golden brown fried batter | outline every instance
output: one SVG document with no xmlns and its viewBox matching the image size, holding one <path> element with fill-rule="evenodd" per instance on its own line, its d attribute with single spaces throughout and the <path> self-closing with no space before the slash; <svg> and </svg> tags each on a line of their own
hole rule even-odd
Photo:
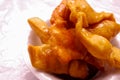
<svg viewBox="0 0 120 80">
<path fill-rule="evenodd" d="M 78 35 L 78 38 L 83 44 L 92 55 L 99 59 L 108 59 L 109 56 L 111 52 L 111 48 L 112 46 L 107 39 L 103 37 L 92 33 L 83 28 L 82 27 L 83 17 L 84 19 L 84 17 L 82 13 L 80 19 L 78 19 L 78 22 L 77 20 L 75 31 L 76 29 L 76 35 Z"/>
<path fill-rule="evenodd" d="M 74 41 L 75 43 L 74 39 L 74 35 L 72 31 L 71 32 L 72 29 L 67 30 L 66 28 L 59 27 L 51 26 L 49 29 L 50 39 L 49 37 L 48 43 L 50 44 L 63 46 L 69 48 L 67 47 L 72 48 L 74 48 Z"/>
<path fill-rule="evenodd" d="M 108 63 L 111 63 L 109 64 L 115 67 L 120 68 L 120 49 L 116 47 L 113 46 L 112 48 L 112 52 L 110 56 L 110 60 L 109 58 Z"/>
<path fill-rule="evenodd" d="M 58 26 L 61 27 L 65 27 L 69 28 L 74 27 L 74 26 L 73 22 L 77 21 L 75 20 L 75 16 L 73 16 L 76 15 L 80 12 L 84 12 L 86 15 L 88 24 L 92 24 L 97 23 L 101 21 L 106 19 L 108 20 L 115 21 L 114 17 L 112 13 L 102 12 L 98 13 L 100 12 L 95 12 L 92 8 L 86 1 L 87 0 L 62 0 L 62 2 L 57 6 L 53 12 L 50 20 L 52 24 L 56 25 L 58 28 Z M 71 13 L 75 15 L 72 15 L 70 18 L 69 20 L 69 17 Z M 75 11 L 76 13 L 73 13 Z"/>
<path fill-rule="evenodd" d="M 99 13 L 94 11 L 90 5 L 85 1 L 87 0 L 68 0 L 67 6 L 68 5 L 71 12 L 77 12 L 75 13 L 72 14 L 77 15 L 78 12 L 79 15 L 79 12 L 84 12 L 85 13 L 87 18 L 88 24 L 94 24 L 106 19 L 108 19 L 114 21 L 115 21 L 115 20 L 112 13 L 101 12 Z M 72 20 L 76 21 L 74 19 Z M 73 18 L 75 17 L 71 17 Z"/>
<path fill-rule="evenodd" d="M 106 20 L 104 20 L 96 24 L 92 25 L 88 28 L 89 31 L 95 34 L 101 35 L 102 36 L 108 39 L 109 40 L 114 37 L 119 33 L 120 29 L 120 24 L 116 23 L 117 22 Z"/>
<path fill-rule="evenodd" d="M 33 30 L 33 32 L 34 30 L 37 35 L 41 40 L 41 41 L 45 43 L 48 39 L 49 38 L 48 25 L 42 20 L 36 17 L 28 19 L 28 22 Z"/>
<path fill-rule="evenodd" d="M 28 19 L 28 21 L 31 27 L 41 40 L 43 44 L 40 46 L 35 46 L 29 45 L 28 48 L 29 53 L 32 65 L 37 69 L 52 73 L 61 74 L 65 74 L 69 75 L 73 77 L 85 79 L 89 74 L 89 69 L 88 64 L 89 64 L 96 68 L 100 70 L 104 67 L 104 61 L 108 62 L 111 65 L 115 67 L 120 68 L 120 49 L 112 45 L 109 40 L 118 34 L 120 30 L 120 24 L 116 23 L 114 17 L 112 13 L 103 12 L 99 12 L 99 13 L 93 10 L 86 0 L 62 0 L 62 2 L 57 6 L 53 12 L 50 20 L 51 24 L 50 28 L 44 21 L 39 18 L 36 17 Z"/>
<path fill-rule="evenodd" d="M 102 62 L 98 60 L 94 57 L 90 55 L 88 55 L 86 48 L 81 44 L 78 45 L 78 44 L 77 40 L 76 42 L 75 29 L 67 29 L 62 27 L 58 27 L 54 26 L 48 27 L 46 26 L 45 28 L 45 21 L 43 25 L 41 24 L 40 26 L 44 26 L 45 29 L 49 32 L 48 33 L 44 32 L 44 31 L 43 27 L 39 27 L 39 26 L 39 22 L 40 23 L 44 22 L 36 19 L 40 19 L 35 17 L 30 19 L 29 20 L 30 25 L 31 23 L 36 27 L 38 27 L 36 31 L 35 28 L 33 28 L 33 29 L 38 36 L 44 40 L 41 41 L 44 41 L 42 46 L 30 46 L 28 47 L 30 56 L 31 58 L 32 65 L 36 68 L 42 70 L 53 73 L 62 74 L 68 74 L 74 77 L 85 78 L 88 74 L 88 69 L 86 64 L 88 63 L 93 65 L 97 68 L 99 69 L 103 67 L 103 66 Z M 84 60 L 86 62 L 83 66 L 82 64 L 80 69 L 76 66 L 74 67 L 69 65 L 70 63 L 73 64 L 75 64 L 70 62 L 74 60 Z M 82 73 L 77 74 L 79 75 L 73 75 L 79 73 L 77 72 L 76 73 L 74 72 L 72 74 L 71 69 L 73 72 L 73 70 L 78 71 Z M 47 36 L 47 35 L 49 36 L 47 40 L 46 39 L 46 38 L 40 36 Z M 74 63 L 80 67 L 81 62 L 80 61 L 78 64 Z M 80 71 L 82 70 L 81 69 L 85 70 L 84 73 Z M 70 73 L 68 73 L 69 68 L 70 66 Z M 38 34 L 37 33 L 38 31 L 42 31 Z M 38 25 L 36 25 L 34 24 L 38 24 Z M 32 26 L 30 27 L 34 27 L 34 26 Z M 84 66 L 84 68 L 81 67 Z M 86 70 L 85 68 L 86 65 Z M 61 69 L 58 68 L 60 68 L 61 66 Z M 85 76 L 80 76 L 83 75 Z M 48 68 L 49 66 L 49 70 Z M 35 21 L 36 20 L 36 23 Z M 58 66 L 59 64 L 59 67 Z"/>
<path fill-rule="evenodd" d="M 62 0 L 62 2 L 57 6 L 53 12 L 50 20 L 51 24 L 53 24 L 57 27 L 64 27 L 69 28 L 74 27 L 74 25 L 71 21 L 70 23 L 69 17 L 70 11 L 67 5 L 67 0 Z"/>
<path fill-rule="evenodd" d="M 88 74 L 88 70 L 89 70 L 86 63 L 83 61 L 74 60 L 72 61 L 71 61 L 69 69 L 69 74 L 74 77 L 76 77 L 81 76 L 79 77 L 84 79 Z"/>
<path fill-rule="evenodd" d="M 85 17 L 83 13 L 82 13 L 80 17 L 77 19 L 79 21 L 76 21 L 76 25 L 75 29 L 76 31 L 76 35 L 78 35 L 78 40 L 79 38 L 80 42 L 82 42 L 85 47 L 87 48 L 88 52 L 90 52 L 90 54 L 99 59 L 108 61 L 108 63 L 109 63 L 113 66 L 119 68 L 120 68 L 120 57 L 119 59 L 120 53 L 120 49 L 112 45 L 109 40 L 108 40 L 104 37 L 93 33 L 91 32 L 90 32 L 84 28 L 83 28 L 82 24 L 83 26 L 82 22 L 83 24 L 83 18 Z"/>
<path fill-rule="evenodd" d="M 77 53 L 79 52 L 74 51 L 70 49 L 65 49 L 64 47 L 58 46 L 52 46 L 48 44 L 45 44 L 41 46 L 29 46 L 28 48 L 31 60 L 33 66 L 38 69 L 41 70 L 52 73 L 63 74 L 68 74 L 74 77 L 83 78 L 85 78 L 88 74 L 88 68 L 85 62 L 84 64 L 83 62 L 81 63 L 80 61 L 76 63 L 70 61 L 74 60 L 79 59 L 84 55 Z M 73 70 L 74 68 L 74 71 L 79 71 L 77 72 L 72 72 Z M 76 64 L 76 66 L 74 66 L 71 64 Z M 81 72 L 78 74 L 76 73 Z M 78 75 L 73 75 L 76 74 Z M 69 65 L 70 63 L 71 65 Z"/>
</svg>

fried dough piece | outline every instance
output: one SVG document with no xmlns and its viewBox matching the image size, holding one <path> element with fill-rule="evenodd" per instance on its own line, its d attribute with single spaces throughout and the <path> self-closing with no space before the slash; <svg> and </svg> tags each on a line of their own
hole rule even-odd
<svg viewBox="0 0 120 80">
<path fill-rule="evenodd" d="M 33 30 L 34 32 L 35 30 L 35 32 L 39 38 L 40 38 L 42 42 L 46 43 L 46 42 L 49 38 L 48 26 L 44 21 L 37 17 L 33 17 L 33 18 L 28 19 L 28 24 L 29 22 L 30 26 Z"/>
<path fill-rule="evenodd" d="M 70 49 L 66 49 L 62 47 L 58 46 L 53 46 L 55 47 L 48 45 L 50 44 L 45 44 L 41 46 L 29 46 L 28 48 L 31 61 L 33 66 L 38 69 L 41 70 L 52 73 L 63 74 L 68 74 L 72 76 L 72 77 L 83 78 L 87 77 L 88 73 L 88 68 L 86 64 L 86 63 L 76 61 L 71 62 L 72 60 L 76 60 L 81 58 L 81 54 L 77 52 Z M 72 65 L 75 64 L 75 66 Z M 78 73 L 79 71 L 79 75 Z"/>
<path fill-rule="evenodd" d="M 52 24 L 54 24 L 61 27 L 63 26 L 69 28 L 67 27 L 71 28 L 69 27 L 74 27 L 74 24 L 69 20 L 69 16 L 72 11 L 74 10 L 78 12 L 84 12 L 87 16 L 88 23 L 91 24 L 97 23 L 101 21 L 106 19 L 108 20 L 115 21 L 114 17 L 112 13 L 101 12 L 99 13 L 94 11 L 90 5 L 84 0 L 62 0 L 62 2 L 57 6 L 53 12 L 50 20 Z M 73 21 L 75 21 L 74 19 Z"/>
<path fill-rule="evenodd" d="M 119 27 L 120 25 L 116 23 L 114 17 L 112 13 L 108 13 L 102 14 L 104 13 L 98 13 L 94 11 L 88 3 L 84 0 L 73 0 L 73 3 L 70 2 L 67 0 L 62 0 L 62 2 L 57 6 L 53 12 L 53 13 L 50 20 L 52 24 L 54 23 L 58 28 L 58 24 L 61 27 L 62 26 L 66 27 L 67 25 L 67 28 L 71 26 L 72 27 L 75 25 L 70 25 L 74 23 L 70 22 L 69 17 L 70 16 L 71 21 L 75 22 L 77 20 L 74 18 L 76 18 L 79 16 L 75 17 L 77 14 L 79 14 L 79 10 L 80 12 L 84 12 L 86 15 L 86 17 L 89 17 L 93 20 L 85 20 L 87 19 L 87 18 L 82 22 L 84 22 L 83 24 L 84 28 L 86 26 L 88 26 L 89 22 L 89 21 L 93 21 L 94 19 L 93 19 L 90 17 L 92 14 L 93 17 L 101 18 L 99 19 L 95 19 L 96 20 L 100 20 L 96 22 L 100 22 L 95 24 L 94 24 L 89 26 L 90 29 L 88 30 L 91 31 L 93 33 L 100 35 L 101 35 L 109 40 L 113 37 L 120 31 L 120 27 Z M 70 10 L 71 6 L 74 7 L 74 10 L 71 9 L 71 12 Z M 97 16 L 93 15 L 95 14 L 101 14 Z M 70 4 L 71 3 L 70 9 L 69 7 L 68 4 L 69 6 Z M 76 9 L 77 7 L 78 9 L 77 11 Z M 98 17 L 100 16 L 102 17 L 103 18 Z M 105 16 L 102 16 L 100 15 L 104 15 Z M 83 5 L 84 7 L 84 8 L 82 7 Z M 108 14 L 109 16 L 109 17 L 107 16 Z M 72 14 L 71 16 L 69 15 Z M 76 12 L 74 11 L 76 10 Z M 91 12 L 91 14 L 90 16 L 90 14 Z M 93 14 L 92 13 L 95 13 Z M 107 17 L 109 18 L 106 18 Z M 57 21 L 58 20 L 60 21 Z"/>
<path fill-rule="evenodd" d="M 28 21 L 31 27 L 39 37 L 42 41 L 44 43 L 52 44 L 56 45 L 60 45 L 69 46 L 70 47 L 73 43 L 74 45 L 73 41 L 74 42 L 73 40 L 73 38 L 74 40 L 73 35 L 70 30 L 68 30 L 62 27 L 58 27 L 54 26 L 48 27 L 46 23 L 42 20 L 40 18 L 34 17 L 29 19 L 28 20 Z M 61 37 L 62 36 L 64 37 Z"/>
<path fill-rule="evenodd" d="M 113 46 L 112 48 L 112 52 L 110 56 L 110 59 L 108 60 L 111 65 L 115 67 L 120 68 L 120 49 L 116 47 Z"/>
<path fill-rule="evenodd" d="M 84 45 L 91 54 L 95 57 L 102 60 L 106 60 L 109 64 L 110 63 L 111 66 L 118 68 L 120 68 L 120 49 L 114 46 L 112 46 L 112 44 L 107 40 L 105 40 L 107 39 L 98 35 L 92 34 L 87 31 L 86 32 L 84 28 L 81 32 L 82 36 L 82 37 L 79 38 Z"/>
<path fill-rule="evenodd" d="M 48 40 L 48 44 L 54 45 L 58 45 L 63 46 L 67 48 L 74 48 L 75 47 L 74 43 L 75 45 L 75 40 L 74 42 L 75 37 L 73 32 L 72 29 L 66 30 L 68 29 L 60 27 L 52 26 L 49 28 L 50 36 L 50 38 Z"/>
<path fill-rule="evenodd" d="M 65 47 L 74 48 L 75 48 L 75 46 L 79 43 L 76 43 L 75 36 L 76 38 L 75 33 L 75 29 L 70 28 L 72 29 L 67 29 L 63 27 L 57 27 L 53 25 L 50 27 L 48 27 L 46 23 L 42 20 L 40 18 L 34 17 L 33 18 L 29 18 L 28 21 L 31 27 L 35 33 L 36 33 L 43 43 L 45 43 L 53 45 L 60 45 Z M 79 46 L 79 49 L 83 54 L 87 52 L 84 50 L 86 50 L 84 46 L 83 47 L 81 43 Z"/>
<path fill-rule="evenodd" d="M 104 60 L 108 59 L 112 50 L 111 51 L 112 46 L 107 39 L 101 36 L 94 34 L 91 33 L 84 29 L 80 30 L 82 31 L 76 31 L 77 36 L 78 35 L 80 36 L 78 36 L 80 40 L 87 49 L 88 51 L 89 52 L 95 57 L 99 59 L 106 59 Z"/>
<path fill-rule="evenodd" d="M 93 65 L 98 69 L 104 68 L 103 67 L 103 63 L 101 61 L 90 55 L 88 55 L 86 48 L 81 44 L 79 42 L 79 46 L 77 41 L 76 43 L 75 29 L 68 29 L 60 27 L 53 26 L 49 27 L 45 26 L 41 24 L 40 25 L 46 27 L 44 28 L 49 30 L 48 31 L 49 37 L 46 41 L 46 38 L 42 37 L 41 36 L 40 32 L 38 34 L 39 29 L 42 30 L 43 30 L 42 33 L 43 31 L 42 35 L 45 36 L 46 34 L 46 33 L 44 34 L 44 29 L 41 29 L 40 28 L 39 23 L 39 21 L 42 21 L 40 20 L 38 20 L 35 22 L 34 19 L 36 20 L 35 18 L 30 18 L 29 21 L 30 25 L 31 23 L 36 26 L 34 27 L 38 27 L 38 28 L 34 28 L 33 29 L 36 33 L 38 35 L 39 35 L 41 39 L 42 38 L 45 44 L 44 44 L 41 46 L 29 46 L 29 48 L 28 48 L 31 59 L 31 61 L 33 65 L 35 68 L 50 72 L 56 73 L 60 74 L 58 73 L 64 73 L 63 68 L 62 70 L 57 67 L 49 67 L 50 70 L 47 70 L 44 65 L 45 64 L 51 65 L 50 66 L 54 64 L 55 65 L 56 65 L 60 64 L 59 66 L 64 67 L 65 67 L 63 63 L 69 64 L 71 61 L 72 60 L 77 60 L 75 59 L 83 60 L 87 63 Z M 75 77 L 78 76 L 79 77 L 84 74 L 83 73 L 83 72 L 81 73 L 80 74 L 82 75 L 77 75 L 75 76 L 74 74 L 78 74 L 77 73 L 77 72 L 75 73 L 76 70 L 77 71 L 79 70 L 75 69 L 79 67 L 76 66 L 75 67 L 71 67 L 70 72 L 71 76 Z M 50 57 L 48 52 L 50 52 L 50 56 L 51 54 L 52 56 L 49 61 L 46 61 L 44 60 L 48 60 L 49 58 L 45 56 L 49 56 Z M 58 61 L 58 58 L 60 62 L 61 59 L 61 64 L 58 62 L 58 63 L 53 61 Z M 80 66 L 81 63 L 76 63 L 78 64 L 74 63 L 79 66 Z M 72 74 L 71 70 L 75 70 Z M 44 64 L 43 64 L 42 60 L 43 58 L 43 61 L 45 61 Z M 56 69 L 57 71 L 56 72 L 52 69 Z M 44 57 L 37 57 L 41 55 Z M 48 64 L 47 62 L 51 63 L 52 64 Z M 65 73 L 66 71 L 68 69 L 65 69 Z M 85 72 L 85 73 L 89 74 L 86 71 Z M 34 24 L 38 24 L 39 25 L 36 25 Z M 36 30 L 37 29 L 37 30 L 38 31 L 36 32 Z M 83 68 L 82 68 L 83 70 L 85 69 Z M 60 70 L 57 70 L 58 68 Z M 84 76 L 82 76 L 82 77 L 86 77 Z M 57 56 L 59 55 L 60 57 Z M 38 17 L 37 19 L 39 19 Z M 33 19 L 33 23 L 32 21 Z M 35 26 L 31 26 L 33 27 Z M 85 66 L 84 64 L 83 66 Z M 45 67 L 42 67 L 43 66 Z"/>
<path fill-rule="evenodd" d="M 88 30 L 93 33 L 96 34 L 100 35 L 108 39 L 109 40 L 117 35 L 120 31 L 120 24 L 116 23 L 117 22 L 107 20 L 103 20 L 103 21 L 96 24 L 90 26 L 87 30 Z"/>
<path fill-rule="evenodd" d="M 81 33 L 83 35 L 79 35 L 79 38 L 80 40 L 91 54 L 97 58 L 100 59 L 108 59 L 112 50 L 111 51 L 112 46 L 109 41 L 105 38 L 101 36 L 94 34 L 91 33 L 84 29 L 82 29 L 81 32 L 78 33 L 77 31 L 77 34 Z"/>
<path fill-rule="evenodd" d="M 49 36 L 50 37 L 46 40 L 43 40 L 45 39 L 40 37 L 40 39 L 44 39 L 41 41 L 47 41 L 42 43 L 44 43 L 49 44 L 53 46 L 59 45 L 60 46 L 64 46 L 64 48 L 67 48 L 75 50 L 82 54 L 83 54 L 83 58 L 80 59 L 84 60 L 89 63 L 95 66 L 99 69 L 103 67 L 102 61 L 100 64 L 100 61 L 93 57 L 87 54 L 89 54 L 86 49 L 83 45 L 82 43 L 81 45 L 81 41 L 80 43 L 76 37 L 77 37 L 75 34 L 75 29 L 70 28 L 72 29 L 65 29 L 67 28 L 53 26 L 49 27 L 49 29 L 46 25 L 46 29 L 48 28 Z M 37 20 L 35 18 L 30 18 L 29 21 L 31 25 L 31 23 L 35 24 L 38 24 L 42 22 L 40 22 L 38 21 L 41 21 L 42 20 L 38 20 L 37 21 L 39 22 L 37 22 L 34 21 L 34 19 Z M 38 25 L 34 26 L 39 28 L 35 28 L 38 30 L 33 29 L 36 33 L 40 30 L 38 29 L 42 30 L 39 25 L 37 26 Z M 38 35 L 40 36 L 43 35 L 40 31 Z M 47 36 L 45 32 L 44 36 Z M 43 25 L 41 24 L 40 24 L 41 26 Z M 37 18 L 37 19 L 38 19 L 40 18 Z M 32 27 L 34 27 L 33 25 Z M 32 19 L 33 21 L 32 22 Z M 45 25 L 45 22 L 44 23 Z M 44 30 L 43 31 L 44 33 Z"/>
<path fill-rule="evenodd" d="M 103 60 L 107 60 L 110 64 L 116 67 L 120 68 L 120 58 L 119 52 L 120 54 L 120 49 L 117 48 L 112 46 L 110 42 L 107 40 L 114 36 L 119 32 L 119 25 L 114 22 L 115 20 L 113 16 L 113 14 L 104 12 L 98 13 L 93 10 L 85 0 L 63 0 L 61 4 L 55 9 L 52 15 L 51 20 L 52 25 L 50 28 L 45 22 L 38 18 L 32 18 L 28 20 L 29 24 L 31 25 L 31 27 L 39 37 L 43 43 L 41 46 L 33 46 L 29 45 L 28 48 L 29 53 L 32 65 L 37 69 L 52 73 L 63 74 L 68 74 L 74 77 L 85 79 L 89 74 L 88 63 L 91 64 L 99 69 L 101 69 L 102 66 L 103 68 Z M 105 34 L 102 34 L 105 32 L 102 30 L 113 31 Z M 94 26 L 88 26 L 92 24 L 97 24 Z M 71 29 L 74 25 L 76 29 Z M 90 27 L 89 29 L 87 28 L 82 28 L 85 27 Z M 99 32 L 99 31 L 103 31 L 104 32 Z"/>
<path fill-rule="evenodd" d="M 92 55 L 97 58 L 99 59 L 108 61 L 108 63 L 109 63 L 113 66 L 119 68 L 120 68 L 120 49 L 112 45 L 106 38 L 96 34 L 90 32 L 84 28 L 82 28 L 82 24 L 84 16 L 83 15 L 85 14 L 81 13 L 81 17 L 79 17 L 78 21 L 77 21 L 75 29 L 76 29 L 76 35 L 78 35 L 78 38 L 83 44 L 91 54 Z"/>
<path fill-rule="evenodd" d="M 74 25 L 71 21 L 70 23 L 69 17 L 70 11 L 67 5 L 67 0 L 62 0 L 62 1 L 54 10 L 51 16 L 50 21 L 53 26 L 53 24 L 57 27 L 64 27 L 69 28 L 74 27 Z"/>
<path fill-rule="evenodd" d="M 76 29 L 76 35 L 78 35 L 78 38 L 83 44 L 87 49 L 88 51 L 89 52 L 95 57 L 99 59 L 108 59 L 112 50 L 111 49 L 112 46 L 107 39 L 103 37 L 92 33 L 88 31 L 82 27 L 83 23 L 83 20 L 85 16 L 84 15 L 86 14 L 82 13 L 80 13 L 78 14 L 82 16 L 78 17 L 79 18 L 76 24 L 75 31 Z"/>
<path fill-rule="evenodd" d="M 90 5 L 85 1 L 87 0 L 62 0 L 62 2 L 57 6 L 53 12 L 50 20 L 52 24 L 55 24 L 58 28 L 58 26 L 61 27 L 68 27 L 66 28 L 74 27 L 74 24 L 72 22 L 76 21 L 73 15 L 72 17 L 71 15 L 72 19 L 69 19 L 69 17 L 71 13 L 72 11 L 73 13 L 73 10 L 77 12 L 77 13 L 82 12 L 84 12 L 86 14 L 87 18 L 88 24 L 92 24 L 97 23 L 101 21 L 106 19 L 108 20 L 115 21 L 114 17 L 112 13 L 101 12 L 99 13 L 94 11 Z"/>
<path fill-rule="evenodd" d="M 89 70 L 86 63 L 83 61 L 82 61 L 75 60 L 71 61 L 69 68 L 69 72 L 70 76 L 76 77 L 80 76 L 80 78 L 84 78 L 82 79 L 86 78 L 86 74 L 87 76 L 89 72 L 88 73 Z"/>
<path fill-rule="evenodd" d="M 114 17 L 112 13 L 102 12 L 99 13 L 94 11 L 90 5 L 88 4 L 86 0 L 68 0 L 67 6 L 68 5 L 71 12 L 74 10 L 75 12 L 79 13 L 80 12 L 84 12 L 85 13 L 87 18 L 88 24 L 94 24 L 106 19 L 110 20 L 115 21 Z"/>
</svg>

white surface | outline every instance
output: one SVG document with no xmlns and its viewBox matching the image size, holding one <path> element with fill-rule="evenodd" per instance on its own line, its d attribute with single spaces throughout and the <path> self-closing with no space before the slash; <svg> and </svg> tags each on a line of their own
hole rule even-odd
<svg viewBox="0 0 120 80">
<path fill-rule="evenodd" d="M 61 0 L 0 0 L 0 80 L 39 80 L 37 79 L 45 80 L 44 74 L 39 72 L 36 72 L 32 67 L 29 61 L 27 50 L 27 48 L 28 40 L 31 39 L 30 36 L 30 30 L 31 30 L 27 22 L 27 19 L 31 17 L 39 17 L 45 21 L 49 19 L 52 12 L 54 8 L 58 5 Z M 119 19 L 120 19 L 118 14 L 120 14 L 119 10 L 117 10 L 119 5 L 118 5 L 120 1 L 119 0 L 115 0 L 115 1 L 110 0 L 106 3 L 107 0 L 102 0 L 97 1 L 93 0 L 88 0 L 88 1 L 94 9 L 99 11 L 103 10 L 116 13 L 115 14 L 115 16 L 118 22 L 120 21 Z M 119 80 L 120 78 L 119 76 L 118 78 L 119 73 L 116 74 L 118 75 L 112 76 L 110 74 L 109 79 L 110 80 Z M 119 34 L 118 36 L 115 40 L 120 41 Z M 107 80 L 108 78 L 108 76 L 104 76 L 104 80 Z M 50 80 L 52 79 L 48 77 L 50 76 L 46 76 L 49 78 L 46 78 Z M 102 5 L 104 1 L 106 5 Z M 107 77 L 107 79 L 105 78 Z M 100 78 L 99 80 L 101 80 Z M 109 4 L 111 5 L 108 5 Z"/>
<path fill-rule="evenodd" d="M 21 24 L 21 12 L 27 9 L 28 9 L 28 4 L 30 7 L 30 3 L 31 4 L 29 0 L 28 1 L 26 0 L 23 1 L 19 0 L 0 0 L 0 80 L 38 80 L 33 74 L 28 67 L 27 67 L 22 55 L 23 51 L 23 45 L 27 44 L 25 42 L 24 44 L 26 37 L 25 38 L 26 34 L 24 36 L 25 31 L 22 25 Z M 26 27 L 25 25 L 24 27 Z"/>
</svg>

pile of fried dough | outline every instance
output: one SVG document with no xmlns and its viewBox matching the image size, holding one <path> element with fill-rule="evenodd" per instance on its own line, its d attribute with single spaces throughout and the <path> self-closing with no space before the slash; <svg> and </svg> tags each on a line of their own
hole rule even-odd
<svg viewBox="0 0 120 80">
<path fill-rule="evenodd" d="M 97 12 L 91 8 L 91 7 L 87 2 L 86 0 L 62 0 L 62 1 L 55 9 L 52 14 L 50 19 L 51 25 L 49 26 L 41 19 L 37 17 L 35 17 L 28 19 L 28 23 L 29 23 L 33 31 L 35 32 L 42 42 L 42 45 L 38 46 L 33 45 L 29 45 L 28 48 L 29 53 L 32 65 L 38 70 L 42 70 L 46 72 L 60 74 L 65 74 L 69 75 L 73 77 L 84 79 L 90 74 L 88 64 L 89 64 L 98 69 L 99 70 L 103 70 L 104 66 L 106 63 L 116 68 L 120 68 L 120 49 L 114 46 L 110 43 L 110 40 L 118 34 L 120 30 L 120 25 L 116 22 L 113 14 L 108 12 Z"/>
</svg>

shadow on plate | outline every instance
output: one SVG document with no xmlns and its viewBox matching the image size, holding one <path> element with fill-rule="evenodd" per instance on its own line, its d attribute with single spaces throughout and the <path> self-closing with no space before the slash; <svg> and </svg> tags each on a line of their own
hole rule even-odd
<svg viewBox="0 0 120 80">
<path fill-rule="evenodd" d="M 53 74 L 49 73 L 49 74 L 54 76 L 55 77 L 59 78 L 59 80 L 93 80 L 93 79 L 99 71 L 98 70 L 98 69 L 93 66 L 89 64 L 88 63 L 89 71 L 89 76 L 88 74 L 87 78 L 83 79 L 71 77 L 71 76 L 63 74 Z"/>
</svg>

